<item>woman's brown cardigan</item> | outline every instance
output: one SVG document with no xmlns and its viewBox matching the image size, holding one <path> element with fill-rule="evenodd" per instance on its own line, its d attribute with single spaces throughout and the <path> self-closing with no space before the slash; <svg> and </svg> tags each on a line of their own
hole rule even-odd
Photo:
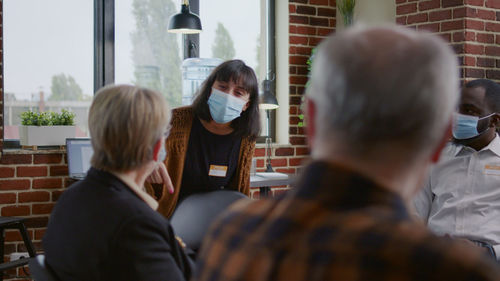
<svg viewBox="0 0 500 281">
<path fill-rule="evenodd" d="M 146 190 L 156 198 L 159 203 L 158 212 L 168 218 L 170 217 L 175 209 L 178 200 L 181 184 L 185 158 L 192 125 L 194 116 L 192 107 L 181 107 L 173 110 L 171 124 L 170 134 L 166 141 L 166 146 L 167 156 L 165 160 L 165 164 L 175 189 L 173 194 L 168 193 L 164 185 L 160 184 L 150 184 L 146 183 Z M 241 142 L 237 168 L 235 175 L 227 188 L 232 190 L 236 190 L 244 194 L 249 195 L 250 187 L 250 170 L 251 162 L 256 143 L 244 137 Z"/>
</svg>

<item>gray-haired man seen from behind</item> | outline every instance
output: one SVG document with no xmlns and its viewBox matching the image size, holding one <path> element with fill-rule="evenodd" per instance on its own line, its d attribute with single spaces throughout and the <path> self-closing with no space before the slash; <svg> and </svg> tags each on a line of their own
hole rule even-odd
<svg viewBox="0 0 500 281">
<path fill-rule="evenodd" d="M 321 44 L 314 62 L 306 103 L 307 130 L 313 161 L 305 167 L 294 188 L 282 197 L 237 204 L 216 223 L 206 240 L 199 258 L 199 268 L 195 275 L 197 280 L 484 280 L 499 280 L 499 268 L 481 252 L 473 247 L 434 236 L 423 225 L 411 219 L 406 205 L 422 185 L 431 164 L 437 161 L 441 150 L 449 137 L 451 119 L 458 97 L 458 71 L 454 54 L 438 37 L 395 26 L 370 28 L 354 28 L 330 37 Z"/>
</svg>

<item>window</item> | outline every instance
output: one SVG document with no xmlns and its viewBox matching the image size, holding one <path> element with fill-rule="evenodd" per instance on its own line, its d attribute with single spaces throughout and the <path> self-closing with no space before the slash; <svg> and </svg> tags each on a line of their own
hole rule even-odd
<svg viewBox="0 0 500 281">
<path fill-rule="evenodd" d="M 27 109 L 38 111 L 68 109 L 78 114 L 76 119 L 80 136 L 87 136 L 87 116 L 93 93 L 104 85 L 112 83 L 128 83 L 152 88 L 161 92 L 173 108 L 183 104 L 182 62 L 188 54 L 208 58 L 218 57 L 222 59 L 240 58 L 255 70 L 260 83 L 266 76 L 266 48 L 267 44 L 266 7 L 268 0 L 251 1 L 245 0 L 213 0 L 207 1 L 191 0 L 191 11 L 200 14 L 204 31 L 199 35 L 182 35 L 167 33 L 166 29 L 170 16 L 180 11 L 181 1 L 173 0 L 77 0 L 73 1 L 57 0 L 3 0 L 4 22 L 4 79 L 5 113 L 4 139 L 18 139 L 17 127 L 20 123 L 19 113 Z M 184 46 L 189 46 L 189 42 L 195 42 L 194 52 L 188 52 Z M 265 113 L 263 115 L 263 134 L 266 134 Z M 234 11 L 246 11 L 241 14 Z"/>
<path fill-rule="evenodd" d="M 92 1 L 84 0 L 67 1 L 63 0 L 3 0 L 4 72 L 4 139 L 19 139 L 18 127 L 21 123 L 20 113 L 27 110 L 40 111 L 59 111 L 64 108 L 76 113 L 77 136 L 87 136 L 87 116 L 93 93 L 92 83 L 93 79 L 92 63 L 93 59 L 93 6 Z"/>
<path fill-rule="evenodd" d="M 131 83 L 156 89 L 162 93 L 172 107 L 190 104 L 195 90 L 203 79 L 196 77 L 195 82 L 190 80 L 191 72 L 188 63 L 183 61 L 183 54 L 198 56 L 204 59 L 202 69 L 194 76 L 207 75 L 219 62 L 207 58 L 218 58 L 222 61 L 235 58 L 241 59 L 255 70 L 260 83 L 266 76 L 266 47 L 267 43 L 266 16 L 266 0 L 255 1 L 239 0 L 215 0 L 207 1 L 191 0 L 191 8 L 195 13 L 198 8 L 204 31 L 198 35 L 183 36 L 166 32 L 166 27 L 170 16 L 179 12 L 181 2 L 169 0 L 124 0 L 115 2 L 115 38 L 114 45 L 115 63 L 114 74 L 116 83 Z M 267 134 L 266 113 L 262 112 L 262 136 Z M 184 45 L 192 49 L 188 52 L 183 50 Z M 245 11 L 245 13 L 236 13 L 232 11 Z M 274 135 L 274 126 L 271 127 Z"/>
<path fill-rule="evenodd" d="M 183 93 L 185 87 L 190 85 L 184 81 L 189 79 L 188 70 L 195 69 L 183 62 L 184 54 L 183 50 L 184 38 L 195 43 L 190 45 L 186 43 L 191 49 L 190 55 L 205 59 L 200 63 L 209 71 L 201 71 L 196 74 L 204 76 L 221 61 L 216 60 L 204 60 L 209 58 L 218 58 L 224 60 L 238 58 L 243 60 L 254 69 L 259 77 L 265 77 L 265 32 L 260 32 L 265 26 L 265 14 L 261 13 L 261 5 L 266 1 L 227 0 L 191 1 L 191 10 L 200 10 L 200 16 L 204 31 L 199 35 L 189 37 L 165 32 L 170 16 L 179 12 L 181 2 L 170 0 L 124 0 L 115 2 L 115 69 L 114 73 L 116 83 L 131 83 L 155 89 L 163 93 L 169 104 L 173 107 L 190 104 L 193 93 Z M 244 10 L 245 14 L 229 12 L 229 11 Z M 199 80 L 194 86 L 199 86 Z M 222 14 L 221 10 L 228 11 Z M 197 89 L 190 89 L 191 92 Z"/>
<path fill-rule="evenodd" d="M 181 94 L 182 90 L 181 71 L 182 56 L 181 49 L 181 35 L 166 32 L 170 16 L 179 12 L 180 6 L 177 1 L 167 0 L 121 0 L 115 2 L 115 83 L 123 83 L 134 84 L 154 89 L 160 92 L 164 95 L 170 106 L 175 107 L 181 105 Z"/>
<path fill-rule="evenodd" d="M 266 19 L 265 11 L 262 12 L 265 7 L 265 1 L 231 0 L 212 0 L 208 1 L 200 1 L 200 16 L 203 26 L 203 31 L 200 35 L 200 57 L 207 58 L 220 58 L 224 60 L 233 59 L 237 58 L 243 60 L 248 65 L 254 69 L 260 81 L 264 79 L 266 74 L 265 67 L 265 60 L 266 34 L 265 25 Z"/>
<path fill-rule="evenodd" d="M 255 1 L 241 0 L 237 1 L 233 0 L 212 0 L 210 1 L 200 1 L 200 16 L 203 26 L 203 31 L 200 35 L 200 44 L 199 49 L 200 57 L 207 58 L 219 58 L 223 60 L 235 59 L 235 58 L 243 60 L 246 64 L 253 68 L 256 73 L 259 83 L 266 78 L 266 47 L 267 43 L 266 16 L 266 0 Z M 271 119 L 269 123 L 267 121 L 267 114 L 261 111 L 261 135 L 266 137 L 269 131 L 271 136 L 274 136 L 274 114 L 270 114 Z M 265 141 L 261 138 L 258 142 Z M 268 132 L 268 124 L 271 125 Z"/>
</svg>

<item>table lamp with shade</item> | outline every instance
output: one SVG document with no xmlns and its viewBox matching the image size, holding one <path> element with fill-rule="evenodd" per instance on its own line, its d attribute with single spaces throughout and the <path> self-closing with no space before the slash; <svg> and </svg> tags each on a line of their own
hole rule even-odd
<svg viewBox="0 0 500 281">
<path fill-rule="evenodd" d="M 266 172 L 274 172 L 271 164 L 272 146 L 271 148 L 272 140 L 270 134 L 270 111 L 278 108 L 279 106 L 278 102 L 275 95 L 272 90 L 272 81 L 267 79 L 262 82 L 263 87 L 263 91 L 260 97 L 259 104 L 259 108 L 266 111 L 266 139 L 265 137 L 266 145 Z"/>
</svg>

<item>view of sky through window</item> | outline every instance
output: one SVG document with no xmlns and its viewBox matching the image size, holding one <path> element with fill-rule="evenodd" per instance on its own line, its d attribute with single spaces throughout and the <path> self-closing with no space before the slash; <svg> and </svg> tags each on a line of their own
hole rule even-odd
<svg viewBox="0 0 500 281">
<path fill-rule="evenodd" d="M 4 50 L 5 138 L 18 138 L 17 127 L 20 123 L 20 112 L 30 109 L 36 111 L 60 111 L 63 107 L 77 113 L 76 121 L 80 128 L 80 135 L 86 135 L 87 127 L 86 122 L 88 110 L 94 93 L 93 74 L 94 66 L 93 1 L 85 0 L 3 0 Z M 181 105 L 182 93 L 182 71 L 181 67 L 183 60 L 182 35 L 167 33 L 167 27 L 170 16 L 180 11 L 181 1 L 171 0 L 115 0 L 115 82 L 140 85 L 156 89 L 163 94 L 172 107 Z M 262 49 L 266 46 L 261 42 L 261 1 L 235 0 L 200 0 L 200 16 L 203 27 L 197 52 L 201 58 L 242 59 L 260 75 L 259 67 L 263 67 Z M 261 61 L 257 60 L 261 53 Z"/>
<path fill-rule="evenodd" d="M 85 136 L 87 131 L 87 114 L 93 93 L 93 1 L 83 0 L 43 0 L 3 0 L 4 87 L 4 139 L 15 139 L 19 137 L 17 127 L 20 123 L 20 113 L 27 110 L 40 111 L 59 111 L 64 108 L 76 113 L 77 136 Z"/>
</svg>

